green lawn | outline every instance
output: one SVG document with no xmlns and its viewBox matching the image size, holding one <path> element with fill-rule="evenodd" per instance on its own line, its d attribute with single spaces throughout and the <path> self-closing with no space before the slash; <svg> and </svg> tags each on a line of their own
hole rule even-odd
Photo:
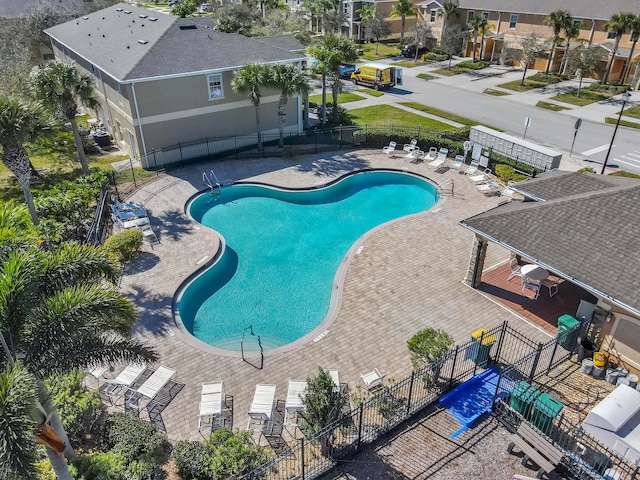
<svg viewBox="0 0 640 480">
<path fill-rule="evenodd" d="M 620 124 L 621 126 L 633 128 L 640 129 L 640 123 L 635 122 L 631 122 L 623 120 L 620 120 Z M 618 117 L 608 117 L 604 119 L 606 123 L 615 125 L 617 123 Z"/>
<path fill-rule="evenodd" d="M 383 92 L 367 88 L 362 88 L 357 90 L 359 92 L 361 92 L 375 97 L 379 97 L 385 94 Z"/>
<path fill-rule="evenodd" d="M 549 102 L 540 101 L 535 105 L 541 108 L 543 108 L 554 111 L 561 111 L 570 109 L 567 107 L 565 107 Z"/>
<path fill-rule="evenodd" d="M 506 96 L 511 95 L 510 93 L 499 90 L 497 90 L 488 88 L 484 90 L 483 93 L 494 96 Z"/>
<path fill-rule="evenodd" d="M 457 70 L 453 67 L 450 69 L 443 68 L 441 69 L 433 70 L 433 73 L 444 76 L 452 76 L 457 75 L 464 72 L 461 70 Z"/>
<path fill-rule="evenodd" d="M 338 104 L 347 103 L 355 101 L 364 100 L 365 97 L 352 93 L 348 92 L 344 92 L 339 94 L 338 99 Z M 322 94 L 314 95 L 309 97 L 309 102 L 315 103 L 319 105 L 322 103 Z M 326 99 L 327 103 L 332 103 L 333 100 L 333 96 L 331 92 L 327 92 Z"/>
<path fill-rule="evenodd" d="M 626 116 L 640 119 L 640 105 L 632 107 L 631 107 L 624 110 L 624 114 L 622 115 Z"/>
<path fill-rule="evenodd" d="M 376 106 L 365 107 L 357 109 L 349 110 L 349 114 L 357 124 L 361 125 L 386 124 L 417 126 L 433 130 L 441 131 L 452 130 L 451 126 L 442 122 L 411 113 L 395 107 L 386 105 L 378 105 Z"/>
<path fill-rule="evenodd" d="M 583 106 L 609 98 L 611 94 L 586 89 L 582 89 L 580 93 L 580 97 L 577 96 L 577 90 L 574 92 L 567 93 L 553 97 L 551 99 L 578 106 Z"/>
<path fill-rule="evenodd" d="M 393 62 L 392 65 L 402 67 L 409 68 L 413 68 L 419 66 L 424 66 L 426 62 L 422 62 L 420 59 L 417 63 L 412 60 L 401 60 L 403 61 Z"/>
<path fill-rule="evenodd" d="M 521 80 L 517 80 L 505 83 L 498 85 L 498 87 L 519 92 L 523 92 L 546 86 L 548 84 L 542 82 L 532 81 L 525 79 L 524 85 L 521 85 Z"/>
<path fill-rule="evenodd" d="M 421 73 L 417 75 L 416 76 L 416 77 L 424 80 L 430 80 L 436 78 L 435 76 L 425 73 Z"/>
<path fill-rule="evenodd" d="M 427 113 L 446 119 L 469 126 L 477 125 L 478 122 L 459 116 L 455 114 L 415 102 L 398 102 L 402 105 Z"/>
<path fill-rule="evenodd" d="M 378 45 L 378 52 L 376 55 L 376 43 L 369 43 L 360 45 L 357 47 L 365 52 L 361 57 L 363 60 L 370 61 L 375 61 L 386 58 L 397 56 L 401 55 L 400 44 L 397 42 L 383 43 L 381 41 Z"/>
</svg>

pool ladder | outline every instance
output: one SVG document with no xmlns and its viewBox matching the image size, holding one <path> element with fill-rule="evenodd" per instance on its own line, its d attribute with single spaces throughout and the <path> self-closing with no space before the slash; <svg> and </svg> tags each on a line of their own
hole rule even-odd
<svg viewBox="0 0 640 480">
<path fill-rule="evenodd" d="M 217 199 L 221 194 L 221 184 L 213 170 L 211 170 L 209 175 L 204 171 L 202 177 L 203 182 L 211 191 L 211 196 Z"/>
<path fill-rule="evenodd" d="M 261 341 L 261 337 L 253 332 L 252 324 L 243 330 L 242 336 L 240 342 L 242 358 L 245 362 L 253 366 L 254 368 L 261 369 L 263 368 L 264 360 L 264 350 Z M 258 345 L 260 349 L 260 365 L 259 367 L 255 365 L 245 358 L 244 353 L 244 341 L 247 330 L 251 333 L 249 334 L 257 337 Z"/>
<path fill-rule="evenodd" d="M 454 196 L 454 180 L 450 178 L 441 184 L 438 184 L 437 189 L 440 194 L 445 195 L 449 195 Z"/>
</svg>

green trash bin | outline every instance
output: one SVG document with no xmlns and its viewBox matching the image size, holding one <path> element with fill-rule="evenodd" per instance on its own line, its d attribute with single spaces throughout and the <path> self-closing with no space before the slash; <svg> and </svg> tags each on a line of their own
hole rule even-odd
<svg viewBox="0 0 640 480">
<path fill-rule="evenodd" d="M 571 315 L 566 314 L 558 317 L 558 325 L 556 339 L 559 345 L 572 352 L 577 346 L 577 342 L 580 331 L 580 322 Z"/>
<path fill-rule="evenodd" d="M 551 429 L 553 420 L 560 413 L 564 406 L 560 401 L 548 394 L 544 393 L 537 398 L 534 404 L 532 413 L 531 422 L 534 426 L 544 433 L 548 435 Z"/>
<path fill-rule="evenodd" d="M 511 393 L 511 398 L 510 403 L 511 407 L 522 415 L 525 419 L 529 419 L 534 404 L 540 395 L 540 391 L 526 381 L 522 381 L 517 385 L 515 386 Z"/>
<path fill-rule="evenodd" d="M 482 364 L 487 362 L 492 347 L 496 340 L 494 336 L 488 333 L 488 330 L 484 329 L 479 329 L 471 333 L 472 343 L 468 357 L 477 364 Z"/>
</svg>

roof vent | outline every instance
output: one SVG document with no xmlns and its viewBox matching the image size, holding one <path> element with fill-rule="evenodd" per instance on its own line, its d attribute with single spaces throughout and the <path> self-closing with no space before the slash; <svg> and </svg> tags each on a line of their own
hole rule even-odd
<svg viewBox="0 0 640 480">
<path fill-rule="evenodd" d="M 130 14 L 133 13 L 129 10 L 124 10 L 124 13 L 126 14 Z"/>
<path fill-rule="evenodd" d="M 141 39 L 137 41 L 139 42 L 137 43 L 144 45 L 148 43 L 148 40 L 142 39 Z"/>
<path fill-rule="evenodd" d="M 183 25 L 180 25 L 179 28 L 181 30 L 193 30 L 197 29 L 197 26 L 194 24 L 187 24 Z"/>
<path fill-rule="evenodd" d="M 121 12 L 123 11 L 123 8 L 116 8 L 116 11 Z"/>
<path fill-rule="evenodd" d="M 149 17 L 148 20 L 152 22 L 158 21 L 157 20 L 157 18 L 153 17 Z"/>
<path fill-rule="evenodd" d="M 147 18 L 148 15 L 144 14 L 140 14 L 139 17 L 140 18 L 145 19 L 143 18 Z"/>
</svg>

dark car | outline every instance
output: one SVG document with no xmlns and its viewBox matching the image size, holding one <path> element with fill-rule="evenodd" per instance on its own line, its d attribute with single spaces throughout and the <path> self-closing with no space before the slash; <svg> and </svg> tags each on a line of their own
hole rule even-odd
<svg viewBox="0 0 640 480">
<path fill-rule="evenodd" d="M 406 45 L 402 48 L 402 55 L 407 58 L 414 58 L 416 55 L 416 44 L 410 44 Z M 424 46 L 420 46 L 417 53 L 418 57 L 424 54 L 429 52 L 428 47 Z"/>
</svg>

